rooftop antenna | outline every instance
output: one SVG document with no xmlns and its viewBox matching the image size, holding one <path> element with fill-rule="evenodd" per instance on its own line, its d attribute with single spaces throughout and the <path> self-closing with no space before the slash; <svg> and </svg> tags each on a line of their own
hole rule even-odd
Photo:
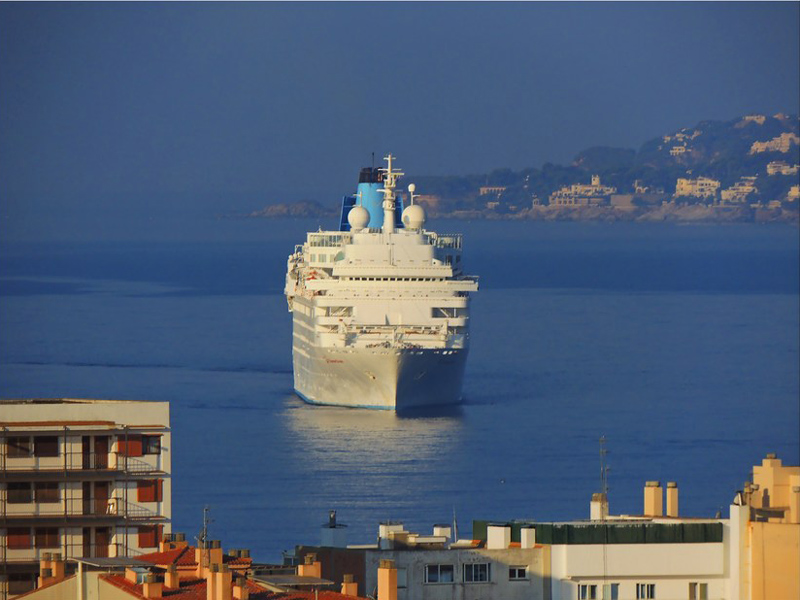
<svg viewBox="0 0 800 600">
<path fill-rule="evenodd" d="M 374 150 L 371 154 L 372 158 L 372 165 L 371 167 L 373 171 L 375 170 L 374 163 L 375 155 Z"/>
<path fill-rule="evenodd" d="M 457 522 L 455 505 L 453 505 L 453 539 L 452 537 L 453 542 L 457 542 L 459 538 L 458 537 L 458 529 Z"/>
<path fill-rule="evenodd" d="M 608 452 L 605 447 L 606 439 L 604 435 L 599 438 L 600 452 L 600 466 L 601 488 L 601 492 L 607 497 L 608 492 L 607 477 L 607 473 L 609 469 L 606 463 L 606 456 Z"/>
</svg>

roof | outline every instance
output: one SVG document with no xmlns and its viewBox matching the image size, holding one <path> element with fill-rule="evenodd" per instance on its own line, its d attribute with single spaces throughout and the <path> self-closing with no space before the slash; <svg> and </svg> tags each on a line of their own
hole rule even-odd
<svg viewBox="0 0 800 600">
<path fill-rule="evenodd" d="M 271 592 L 248 580 L 247 584 L 250 600 L 345 600 L 353 597 L 330 591 L 308 592 L 291 592 L 283 593 Z M 204 579 L 193 578 L 180 581 L 180 589 L 163 588 L 162 597 L 174 600 L 207 600 L 207 585 Z M 103 580 L 116 587 L 127 592 L 132 597 L 141 600 L 147 600 L 143 594 L 143 585 L 129 582 L 123 575 L 101 575 Z"/>
<path fill-rule="evenodd" d="M 159 552 L 155 552 L 137 556 L 138 560 L 154 565 L 161 566 L 175 565 L 177 567 L 196 567 L 197 563 L 195 559 L 195 547 L 191 546 Z M 234 567 L 249 567 L 252 563 L 252 558 L 235 557 L 227 555 L 223 555 L 223 564 Z"/>
</svg>

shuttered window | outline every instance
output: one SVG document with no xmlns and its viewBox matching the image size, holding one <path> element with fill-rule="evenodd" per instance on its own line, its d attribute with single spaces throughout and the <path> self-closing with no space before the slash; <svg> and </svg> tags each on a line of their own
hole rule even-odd
<svg viewBox="0 0 800 600">
<path fill-rule="evenodd" d="M 163 500 L 163 480 L 158 479 L 156 480 L 143 480 L 137 482 L 137 502 L 158 502 Z"/>
<path fill-rule="evenodd" d="M 118 442 L 119 452 L 120 456 L 139 457 L 143 455 L 142 448 L 142 436 L 137 434 L 126 435 L 120 436 Z"/>
<path fill-rule="evenodd" d="M 34 456 L 39 457 L 55 457 L 59 456 L 59 440 L 58 436 L 34 436 Z"/>
<path fill-rule="evenodd" d="M 57 483 L 43 482 L 37 482 L 34 487 L 35 497 L 35 501 L 38 503 L 60 503 L 59 484 Z"/>
<path fill-rule="evenodd" d="M 59 532 L 59 528 L 35 528 L 35 544 L 36 548 L 60 548 Z"/>
<path fill-rule="evenodd" d="M 9 482 L 7 485 L 7 502 L 10 504 L 25 504 L 33 502 L 31 482 Z"/>
<path fill-rule="evenodd" d="M 162 538 L 163 526 L 161 525 L 154 525 L 156 526 L 140 527 L 138 531 L 138 544 L 140 548 L 151 548 L 158 547 L 160 539 Z"/>
<path fill-rule="evenodd" d="M 7 458 L 16 458 L 29 457 L 31 454 L 31 438 L 28 436 L 7 437 Z"/>
<path fill-rule="evenodd" d="M 7 530 L 7 545 L 8 549 L 30 549 L 32 545 L 32 537 L 30 528 L 24 527 L 9 527 Z"/>
</svg>

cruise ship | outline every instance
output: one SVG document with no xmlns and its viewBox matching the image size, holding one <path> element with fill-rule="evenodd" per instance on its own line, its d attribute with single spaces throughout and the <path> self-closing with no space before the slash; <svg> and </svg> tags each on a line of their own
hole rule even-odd
<svg viewBox="0 0 800 600">
<path fill-rule="evenodd" d="M 403 174 L 394 168 L 392 155 L 388 155 L 386 168 L 362 168 L 356 195 L 343 197 L 340 230 L 311 232 L 288 258 L 285 292 L 293 321 L 293 353 L 294 389 L 307 403 L 400 411 L 424 407 L 459 404 L 461 400 L 462 382 L 469 346 L 469 294 L 478 290 L 478 279 L 462 272 L 462 235 L 440 234 L 425 229 L 425 210 L 415 200 L 415 184 L 408 185 L 409 204 L 405 208 L 396 183 Z"/>
</svg>

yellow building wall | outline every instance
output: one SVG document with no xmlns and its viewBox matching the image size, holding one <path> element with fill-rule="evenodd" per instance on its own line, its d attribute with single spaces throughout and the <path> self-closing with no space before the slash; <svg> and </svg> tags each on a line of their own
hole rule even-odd
<svg viewBox="0 0 800 600">
<path fill-rule="evenodd" d="M 749 522 L 751 545 L 751 600 L 788 600 L 800 598 L 800 524 Z"/>
</svg>

